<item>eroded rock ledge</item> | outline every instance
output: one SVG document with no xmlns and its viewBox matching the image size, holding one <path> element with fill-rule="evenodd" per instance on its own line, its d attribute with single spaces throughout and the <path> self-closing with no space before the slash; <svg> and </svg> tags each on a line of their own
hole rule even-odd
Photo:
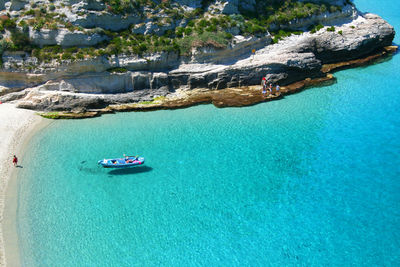
<svg viewBox="0 0 400 267">
<path fill-rule="evenodd" d="M 311 87 L 322 86 L 327 86 L 332 84 L 337 81 L 330 72 L 338 70 L 372 64 L 380 60 L 387 58 L 397 51 L 398 46 L 388 46 L 378 52 L 363 58 L 330 64 L 326 64 L 321 67 L 326 76 L 313 79 L 309 78 L 283 86 L 279 92 L 264 96 L 261 91 L 260 86 L 247 86 L 228 88 L 217 90 L 211 90 L 204 88 L 200 89 L 186 90 L 178 91 L 165 97 L 158 97 L 151 101 L 147 101 L 136 103 L 120 104 L 110 105 L 102 109 L 95 109 L 89 110 L 83 109 L 72 112 L 38 112 L 42 117 L 53 119 L 75 119 L 90 118 L 110 113 L 132 111 L 148 111 L 185 108 L 200 104 L 212 104 L 218 108 L 231 107 L 238 107 L 249 106 L 261 103 L 280 99 L 287 95 L 299 92 Z"/>
<path fill-rule="evenodd" d="M 218 107 L 250 105 L 279 98 L 284 95 L 334 78 L 326 74 L 335 68 L 352 66 L 365 63 L 387 54 L 389 50 L 383 48 L 391 45 L 395 33 L 393 27 L 378 16 L 373 14 L 358 15 L 352 22 L 335 25 L 335 31 L 327 31 L 327 26 L 314 34 L 306 32 L 301 35 L 289 37 L 277 44 L 271 44 L 270 37 L 266 36 L 256 40 L 248 40 L 237 47 L 220 50 L 212 48 L 206 51 L 198 51 L 190 58 L 178 58 L 171 54 L 151 55 L 145 60 L 141 58 L 117 57 L 112 60 L 130 71 L 123 73 L 112 73 L 103 71 L 110 67 L 110 61 L 102 58 L 57 66 L 53 72 L 35 74 L 1 73 L 3 87 L 0 91 L 0 101 L 16 101 L 18 107 L 56 113 L 52 113 L 49 117 L 83 117 L 96 116 L 103 113 L 125 110 L 147 110 L 184 107 L 199 103 L 212 103 Z M 263 98 L 259 90 L 261 77 L 266 75 L 270 83 L 279 83 L 283 88 L 280 95 Z M 251 55 L 251 47 L 257 47 L 256 55 Z"/>
</svg>

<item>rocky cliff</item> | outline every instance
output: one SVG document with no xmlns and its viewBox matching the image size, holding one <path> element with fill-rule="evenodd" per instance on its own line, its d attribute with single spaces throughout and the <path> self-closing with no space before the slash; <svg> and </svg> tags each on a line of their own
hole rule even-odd
<svg viewBox="0 0 400 267">
<path fill-rule="evenodd" d="M 19 107 L 47 111 L 79 111 L 83 109 L 103 108 L 109 105 L 151 100 L 155 97 L 168 95 L 178 90 L 191 90 L 199 87 L 213 90 L 239 86 L 260 84 L 261 77 L 267 76 L 269 82 L 284 85 L 308 78 L 317 78 L 326 75 L 321 71 L 322 65 L 365 57 L 391 44 L 395 33 L 393 27 L 377 15 L 359 13 L 354 6 L 345 1 L 333 1 L 332 12 L 321 12 L 304 17 L 292 19 L 283 25 L 276 25 L 273 20 L 266 29 L 249 35 L 236 24 L 230 22 L 226 32 L 232 32 L 229 42 L 224 45 L 216 43 L 211 39 L 201 41 L 201 45 L 191 45 L 184 54 L 182 50 L 156 51 L 147 51 L 137 54 L 124 52 L 71 59 L 63 59 L 64 51 L 60 58 L 42 61 L 35 57 L 34 52 L 6 51 L 2 54 L 3 68 L 0 74 L 0 101 L 17 101 Z M 62 50 L 78 44 L 82 47 L 94 45 L 112 38 L 101 31 L 105 29 L 118 30 L 128 28 L 135 34 L 150 34 L 154 36 L 165 32 L 172 27 L 182 27 L 190 24 L 190 20 L 184 17 L 156 26 L 154 17 L 144 16 L 147 8 L 131 11 L 138 13 L 134 16 L 104 12 L 110 5 L 110 2 L 94 1 L 77 1 L 68 8 L 60 6 L 69 22 L 81 29 L 74 30 L 65 28 L 36 30 L 32 27 L 28 27 L 27 33 L 34 44 L 39 46 L 60 45 Z M 255 12 L 258 1 L 215 1 L 208 5 L 205 15 L 210 17 L 243 12 Z M 174 1 L 172 6 L 176 6 L 187 12 L 192 12 L 201 7 L 204 1 Z M 3 4 L 8 12 L 20 12 L 30 3 L 21 1 L 12 1 Z M 274 27 L 283 30 L 302 31 L 291 35 L 277 39 L 278 32 L 273 32 Z M 160 10 L 152 9 L 153 14 L 160 14 Z M 200 19 L 194 22 L 201 23 Z"/>
</svg>

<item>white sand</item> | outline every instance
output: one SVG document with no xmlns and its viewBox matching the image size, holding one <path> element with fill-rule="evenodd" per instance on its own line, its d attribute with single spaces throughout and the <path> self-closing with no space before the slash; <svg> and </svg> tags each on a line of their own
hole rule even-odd
<svg viewBox="0 0 400 267">
<path fill-rule="evenodd" d="M 18 154 L 22 149 L 22 145 L 25 140 L 30 137 L 33 130 L 39 123 L 44 121 L 44 119 L 37 115 L 36 116 L 34 111 L 18 109 L 12 104 L 4 103 L 0 105 L 0 220 L 1 224 L 0 231 L 0 266 L 5 266 L 6 264 L 5 248 L 3 234 L 9 231 L 13 231 L 17 228 L 12 229 L 2 228 L 5 225 L 4 214 L 6 190 L 10 179 L 15 179 L 15 174 L 19 168 L 15 168 L 12 163 L 12 158 L 15 153 L 19 160 L 18 164 L 23 166 L 24 162 L 23 155 Z M 18 252 L 12 251 L 7 251 L 7 255 L 11 254 L 12 255 L 18 255 Z M 9 266 L 16 266 L 9 261 L 9 257 L 7 256 L 7 262 Z M 15 218 L 11 218 L 11 224 L 15 226 Z M 17 240 L 5 241 L 17 244 Z M 12 190 L 11 194 L 16 194 L 17 190 Z M 16 233 L 10 236 L 16 237 Z M 10 225 L 9 221 L 6 225 Z M 15 245 L 16 249 L 17 251 L 17 245 Z"/>
</svg>

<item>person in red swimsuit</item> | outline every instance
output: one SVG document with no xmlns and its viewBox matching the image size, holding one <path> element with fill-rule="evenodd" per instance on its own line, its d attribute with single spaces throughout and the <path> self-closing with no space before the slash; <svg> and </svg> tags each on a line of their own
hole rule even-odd
<svg viewBox="0 0 400 267">
<path fill-rule="evenodd" d="M 13 157 L 13 161 L 12 161 L 15 167 L 16 165 L 17 167 L 18 162 L 18 158 L 14 155 Z"/>
</svg>

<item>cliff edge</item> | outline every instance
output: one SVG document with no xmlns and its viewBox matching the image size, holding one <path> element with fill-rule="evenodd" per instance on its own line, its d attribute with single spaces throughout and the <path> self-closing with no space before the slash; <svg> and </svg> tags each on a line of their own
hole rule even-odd
<svg viewBox="0 0 400 267">
<path fill-rule="evenodd" d="M 15 26 L 4 30 L 3 41 L 19 33 L 24 34 L 29 47 L 24 49 L 2 49 L 2 68 L 0 72 L 0 102 L 15 101 L 18 107 L 44 111 L 71 111 L 80 112 L 93 109 L 102 109 L 110 105 L 150 101 L 157 97 L 172 95 L 177 91 L 185 91 L 202 88 L 212 90 L 260 84 L 261 78 L 266 76 L 270 83 L 285 85 L 309 78 L 320 78 L 326 76 L 323 65 L 363 58 L 391 45 L 395 34 L 394 28 L 377 15 L 360 13 L 350 1 L 330 1 L 329 6 L 318 1 L 288 1 L 284 4 L 277 1 L 267 1 L 262 4 L 257 1 L 169 1 L 153 2 L 155 6 L 140 5 L 120 10 L 111 1 L 69 1 L 69 6 L 56 1 L 48 4 L 54 6 L 53 11 L 64 11 L 63 20 L 57 18 L 56 25 L 44 23 L 40 28 L 37 24 L 21 23 L 21 18 L 32 17 L 44 11 L 42 7 L 28 9 L 29 2 L 17 1 L 5 2 L 3 13 L 8 12 L 3 23 L 14 16 Z M 261 13 L 257 11 L 259 6 L 263 9 Z"/>
</svg>

